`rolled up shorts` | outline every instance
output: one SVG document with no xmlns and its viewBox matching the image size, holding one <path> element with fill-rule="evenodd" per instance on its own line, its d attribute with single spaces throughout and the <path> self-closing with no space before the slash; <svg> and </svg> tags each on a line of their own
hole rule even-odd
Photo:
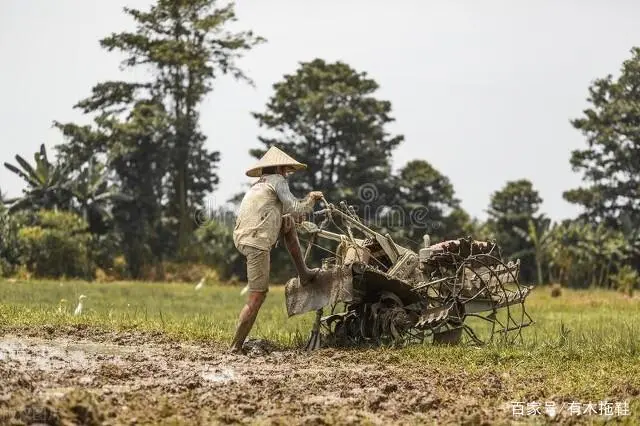
<svg viewBox="0 0 640 426">
<path fill-rule="evenodd" d="M 270 251 L 258 249 L 250 246 L 241 245 L 237 248 L 246 258 L 248 287 L 250 291 L 268 292 L 268 287 L 270 268 Z"/>
</svg>

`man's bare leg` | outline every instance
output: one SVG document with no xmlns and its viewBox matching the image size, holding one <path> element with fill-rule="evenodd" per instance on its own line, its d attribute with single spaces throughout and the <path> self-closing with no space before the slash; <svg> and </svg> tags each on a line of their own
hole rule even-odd
<svg viewBox="0 0 640 426">
<path fill-rule="evenodd" d="M 247 301 L 240 314 L 239 320 L 233 340 L 229 349 L 229 352 L 234 353 L 242 353 L 243 344 L 248 335 L 251 330 L 256 319 L 260 308 L 266 297 L 266 292 L 254 291 L 249 291 Z"/>
<path fill-rule="evenodd" d="M 292 259 L 302 284 L 310 281 L 315 277 L 319 270 L 318 268 L 311 269 L 307 267 L 303 256 L 301 247 L 295 227 L 294 219 L 290 216 L 286 215 L 283 218 L 283 234 L 285 245 Z"/>
</svg>

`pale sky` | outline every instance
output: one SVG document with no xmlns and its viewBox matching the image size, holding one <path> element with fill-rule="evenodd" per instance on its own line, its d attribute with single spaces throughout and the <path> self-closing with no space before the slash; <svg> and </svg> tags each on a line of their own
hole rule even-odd
<svg viewBox="0 0 640 426">
<path fill-rule="evenodd" d="M 210 201 L 222 202 L 241 189 L 245 169 L 254 161 L 247 152 L 258 145 L 259 128 L 249 112 L 262 111 L 276 81 L 295 70 L 298 62 L 321 58 L 330 61 L 341 60 L 377 79 L 381 87 L 377 96 L 391 101 L 396 121 L 391 129 L 407 138 L 394 155 L 393 163 L 396 168 L 415 158 L 426 159 L 451 179 L 464 208 L 473 216 L 484 218 L 490 195 L 508 180 L 529 178 L 544 198 L 543 211 L 556 220 L 576 215 L 578 209 L 562 200 L 562 191 L 579 185 L 581 177 L 570 170 L 570 150 L 585 146 L 584 137 L 568 123 L 585 109 L 590 81 L 610 73 L 616 75 L 633 45 L 640 45 L 640 1 L 604 0 L 481 0 L 327 0 L 319 2 L 297 0 L 241 1 L 237 2 L 238 28 L 251 29 L 269 40 L 248 54 L 241 64 L 256 83 L 256 88 L 221 78 L 202 107 L 202 127 L 208 138 L 208 146 L 221 152 L 220 185 Z M 51 126 L 52 120 L 88 122 L 71 106 L 90 93 L 90 88 L 98 81 L 128 77 L 118 71 L 118 56 L 99 49 L 98 39 L 114 31 L 130 28 L 131 22 L 121 11 L 123 6 L 146 8 L 150 0 L 0 0 L 0 163 L 13 160 L 15 153 L 31 158 L 42 142 L 51 149 L 63 139 Z M 2 166 L 0 170 L 0 188 L 11 196 L 20 195 L 22 181 Z"/>
</svg>

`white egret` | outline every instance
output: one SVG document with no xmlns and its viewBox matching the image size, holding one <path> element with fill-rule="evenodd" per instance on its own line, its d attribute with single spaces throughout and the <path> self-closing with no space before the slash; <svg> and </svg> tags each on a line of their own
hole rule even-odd
<svg viewBox="0 0 640 426">
<path fill-rule="evenodd" d="M 84 295 L 80 295 L 78 301 L 79 299 L 79 302 L 74 312 L 74 315 L 80 315 L 82 312 L 83 304 L 83 300 L 87 297 Z"/>
<path fill-rule="evenodd" d="M 195 287 L 195 290 L 200 290 L 203 286 L 205 281 L 205 277 L 203 277 L 198 283 Z"/>
</svg>

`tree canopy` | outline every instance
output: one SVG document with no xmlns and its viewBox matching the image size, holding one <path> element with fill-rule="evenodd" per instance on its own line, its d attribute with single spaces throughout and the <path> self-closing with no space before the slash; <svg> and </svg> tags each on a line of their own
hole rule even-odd
<svg viewBox="0 0 640 426">
<path fill-rule="evenodd" d="M 457 238 L 464 235 L 468 230 L 469 217 L 460 206 L 460 200 L 456 198 L 454 188 L 448 177 L 442 174 L 425 160 L 412 160 L 405 165 L 392 180 L 393 186 L 390 208 L 385 221 L 393 235 L 405 239 L 410 246 L 421 246 L 423 234 L 429 234 L 433 242 L 449 238 Z"/>
<path fill-rule="evenodd" d="M 403 140 L 404 136 L 391 134 L 387 126 L 395 120 L 391 116 L 391 103 L 375 96 L 380 85 L 365 72 L 357 71 L 344 62 L 326 62 L 320 58 L 309 62 L 301 62 L 295 73 L 285 75 L 283 80 L 273 85 L 274 93 L 268 101 L 264 112 L 253 113 L 259 124 L 267 133 L 259 138 L 264 148 L 251 150 L 251 154 L 257 158 L 261 157 L 269 146 L 276 145 L 299 161 L 308 165 L 308 172 L 295 174 L 291 179 L 292 190 L 302 194 L 315 189 L 323 191 L 329 200 L 345 200 L 357 208 L 364 209 L 365 204 L 370 206 L 380 205 L 391 172 L 390 161 L 392 152 Z M 368 199 L 358 188 L 364 185 L 375 187 L 376 198 Z"/>
<path fill-rule="evenodd" d="M 583 116 L 572 120 L 573 127 L 582 132 L 586 138 L 586 148 L 572 151 L 571 164 L 574 171 L 581 173 L 584 183 L 581 187 L 569 190 L 564 193 L 565 199 L 582 207 L 584 211 L 584 217 L 597 222 L 606 221 L 613 225 L 619 223 L 621 215 L 627 215 L 636 226 L 640 225 L 640 48 L 634 47 L 631 51 L 631 57 L 623 62 L 619 77 L 615 78 L 611 75 L 595 80 L 589 88 L 588 100 L 590 107 L 583 111 Z"/>
<path fill-rule="evenodd" d="M 165 265 L 210 264 L 225 279 L 244 274 L 243 258 L 235 250 L 232 236 L 235 213 L 229 209 L 210 209 L 203 200 L 219 186 L 220 147 L 209 141 L 200 127 L 202 104 L 225 75 L 250 86 L 253 82 L 239 64 L 245 55 L 266 40 L 250 31 L 237 30 L 234 4 L 207 0 L 156 0 L 145 10 L 124 7 L 124 14 L 136 24 L 131 31 L 115 31 L 98 41 L 103 50 L 123 55 L 121 69 L 141 71 L 135 79 L 99 81 L 73 106 L 90 118 L 89 124 L 53 122 L 64 138 L 54 159 L 42 144 L 31 161 L 18 155 L 3 165 L 25 182 L 22 195 L 10 200 L 0 191 L 0 275 L 31 267 L 40 276 L 71 273 L 90 278 L 97 268 L 122 271 L 121 278 L 163 278 Z M 525 282 L 556 280 L 572 286 L 634 287 L 640 266 L 640 47 L 634 47 L 615 78 L 611 74 L 595 80 L 588 89 L 588 108 L 570 123 L 585 136 L 585 146 L 571 152 L 570 166 L 583 177 L 581 186 L 564 191 L 564 199 L 583 208 L 580 216 L 557 223 L 541 212 L 542 197 L 526 177 L 508 181 L 490 196 L 487 221 L 471 218 L 463 208 L 450 178 L 429 159 L 417 155 L 399 168 L 392 168 L 393 155 L 405 137 L 394 129 L 395 119 L 391 102 L 380 97 L 378 80 L 342 60 L 330 61 L 320 58 L 302 62 L 276 82 L 263 110 L 250 113 L 261 129 L 250 155 L 259 159 L 270 146 L 278 147 L 309 167 L 288 179 L 293 193 L 300 197 L 313 190 L 322 191 L 329 202 L 347 201 L 363 221 L 415 251 L 428 233 L 432 242 L 463 237 L 497 241 L 505 257 L 521 260 L 521 279 Z M 285 250 L 276 250 L 272 255 L 273 279 L 281 282 L 295 273 Z M 59 245 L 70 268 L 60 269 L 61 257 L 49 256 L 51 244 Z M 314 250 L 308 262 L 316 265 L 327 253 Z"/>
<path fill-rule="evenodd" d="M 65 162 L 77 168 L 97 156 L 103 156 L 115 182 L 133 196 L 131 201 L 120 200 L 114 207 L 117 225 L 124 239 L 125 251 L 136 276 L 141 264 L 161 259 L 164 253 L 176 253 L 183 258 L 189 257 L 189 243 L 193 238 L 193 212 L 202 206 L 205 195 L 213 191 L 219 181 L 216 171 L 220 153 L 205 146 L 206 138 L 199 126 L 201 101 L 213 88 L 213 80 L 226 73 L 241 81 L 253 83 L 237 64 L 238 58 L 264 40 L 250 31 L 230 32 L 225 28 L 236 20 L 233 3 L 218 8 L 216 0 L 185 0 L 179 1 L 159 0 L 146 11 L 128 8 L 123 11 L 137 23 L 135 31 L 114 33 L 100 40 L 100 45 L 109 52 L 116 51 L 124 54 L 123 68 L 143 68 L 150 71 L 150 79 L 138 81 L 109 81 L 97 83 L 88 98 L 81 100 L 75 107 L 95 117 L 93 126 L 80 126 L 73 123 L 55 123 L 68 140 L 58 149 Z"/>
<path fill-rule="evenodd" d="M 496 239 L 507 257 L 521 257 L 521 275 L 524 281 L 533 281 L 536 273 L 535 260 L 535 248 L 534 241 L 542 230 L 539 225 L 546 219 L 538 213 L 542 200 L 538 192 L 530 181 L 525 179 L 521 179 L 507 182 L 504 187 L 492 194 L 488 211 L 489 217 L 488 221 Z"/>
</svg>

